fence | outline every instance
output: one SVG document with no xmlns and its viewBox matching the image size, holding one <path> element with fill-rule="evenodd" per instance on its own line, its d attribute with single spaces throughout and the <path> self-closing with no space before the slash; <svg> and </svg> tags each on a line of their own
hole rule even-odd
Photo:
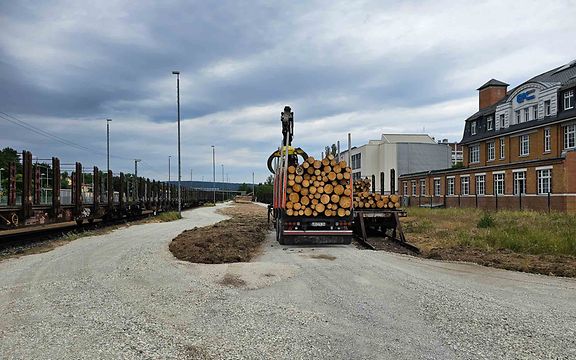
<svg viewBox="0 0 576 360">
<path fill-rule="evenodd" d="M 433 196 L 427 195 L 403 196 L 403 201 L 402 205 L 405 207 L 413 206 L 434 208 L 439 207 L 447 207 L 476 208 L 488 210 L 517 210 L 554 211 L 567 211 L 570 207 L 570 202 L 574 202 L 574 198 L 570 199 L 568 195 L 562 194 L 549 194 L 529 194 L 507 195 L 455 195 Z"/>
</svg>

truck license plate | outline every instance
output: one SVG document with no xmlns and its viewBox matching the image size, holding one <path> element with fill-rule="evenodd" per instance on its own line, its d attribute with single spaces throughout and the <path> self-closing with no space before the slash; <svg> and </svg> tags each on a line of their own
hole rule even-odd
<svg viewBox="0 0 576 360">
<path fill-rule="evenodd" d="M 311 226 L 314 227 L 321 227 L 326 226 L 326 223 L 324 222 L 311 222 Z"/>
</svg>

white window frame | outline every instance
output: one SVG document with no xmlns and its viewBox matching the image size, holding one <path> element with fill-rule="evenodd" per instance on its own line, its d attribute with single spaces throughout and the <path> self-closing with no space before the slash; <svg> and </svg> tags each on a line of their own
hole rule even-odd
<svg viewBox="0 0 576 360">
<path fill-rule="evenodd" d="M 495 159 L 495 142 L 493 141 L 491 141 L 487 143 L 487 161 L 494 161 Z"/>
<path fill-rule="evenodd" d="M 403 194 L 406 196 L 410 195 L 408 193 L 408 183 L 407 181 L 403 181 Z"/>
<path fill-rule="evenodd" d="M 420 184 L 420 195 L 422 196 L 426 196 L 427 194 L 426 184 L 426 180 L 424 179 L 420 179 L 419 186 Z"/>
<path fill-rule="evenodd" d="M 569 90 L 564 93 L 564 110 L 574 109 L 574 90 Z"/>
<path fill-rule="evenodd" d="M 497 195 L 504 195 L 505 193 L 505 173 L 495 173 L 493 174 L 494 188 L 494 194 Z"/>
<path fill-rule="evenodd" d="M 524 134 L 526 135 L 521 135 L 519 138 L 519 145 L 520 156 L 528 156 L 530 152 L 530 138 L 529 134 Z"/>
<path fill-rule="evenodd" d="M 546 153 L 551 151 L 551 129 L 549 128 L 545 128 L 544 131 L 544 152 Z"/>
<path fill-rule="evenodd" d="M 356 153 L 358 154 L 351 155 L 351 164 L 352 170 L 356 170 L 360 168 L 361 168 L 361 153 Z"/>
<path fill-rule="evenodd" d="M 479 195 L 485 195 L 486 193 L 486 176 L 484 175 L 477 175 L 475 176 L 476 194 Z"/>
<path fill-rule="evenodd" d="M 527 107 L 523 109 L 523 117 L 524 121 L 522 122 L 526 122 L 531 120 L 530 117 L 530 109 L 531 108 Z"/>
<path fill-rule="evenodd" d="M 500 120 L 500 128 L 504 128 L 505 126 L 505 114 L 502 114 L 499 116 Z"/>
<path fill-rule="evenodd" d="M 544 115 L 546 116 L 550 116 L 551 114 L 551 100 L 545 100 L 544 103 Z"/>
<path fill-rule="evenodd" d="M 514 195 L 525 194 L 526 192 L 526 171 L 514 171 L 513 174 L 513 193 Z M 522 184 L 522 188 L 520 190 L 519 187 L 520 182 Z"/>
<path fill-rule="evenodd" d="M 499 139 L 500 143 L 500 159 L 505 159 L 505 138 L 501 138 Z"/>
<path fill-rule="evenodd" d="M 475 163 L 479 163 L 480 161 L 480 145 L 478 144 L 474 144 L 476 145 L 471 145 L 469 148 L 469 163 L 473 164 Z"/>
<path fill-rule="evenodd" d="M 566 125 L 564 128 L 564 149 L 571 149 L 576 147 L 576 124 L 572 124 L 570 125 Z"/>
<path fill-rule="evenodd" d="M 477 134 L 476 121 L 472 121 L 471 124 L 471 135 L 475 135 Z"/>
<path fill-rule="evenodd" d="M 434 196 L 441 196 L 441 179 L 439 178 L 435 178 L 434 181 Z"/>
<path fill-rule="evenodd" d="M 455 193 L 455 178 L 453 177 L 449 177 L 451 178 L 447 178 L 447 195 L 454 195 Z"/>
<path fill-rule="evenodd" d="M 516 124 L 519 124 L 521 121 L 521 117 L 520 110 L 516 110 L 515 112 L 515 116 Z"/>
<path fill-rule="evenodd" d="M 487 117 L 487 130 L 493 130 L 494 126 L 494 118 L 492 116 L 488 116 L 490 117 Z"/>
<path fill-rule="evenodd" d="M 461 191 L 461 195 L 469 195 L 470 193 L 470 176 L 461 176 L 460 179 Z"/>
<path fill-rule="evenodd" d="M 417 196 L 417 189 L 416 182 L 414 179 L 411 183 L 412 189 L 412 196 Z"/>
<path fill-rule="evenodd" d="M 537 120 L 538 118 L 538 105 L 534 105 L 532 108 L 532 120 Z"/>
<path fill-rule="evenodd" d="M 552 175 L 552 169 L 542 169 L 537 171 L 538 193 L 539 194 L 546 194 L 551 193 Z"/>
</svg>

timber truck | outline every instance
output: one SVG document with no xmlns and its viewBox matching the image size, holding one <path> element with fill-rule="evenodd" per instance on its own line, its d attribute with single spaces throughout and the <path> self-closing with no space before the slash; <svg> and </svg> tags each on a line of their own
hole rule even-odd
<svg viewBox="0 0 576 360">
<path fill-rule="evenodd" d="M 277 150 L 269 157 L 267 165 L 274 177 L 273 186 L 273 202 L 268 208 L 269 219 L 273 221 L 276 232 L 276 240 L 283 245 L 309 245 L 350 244 L 353 236 L 352 181 L 350 171 L 345 162 L 336 162 L 340 159 L 325 159 L 313 161 L 301 148 L 296 148 L 292 146 L 294 122 L 294 115 L 290 107 L 286 106 L 281 114 L 283 139 Z M 327 180 L 326 173 L 322 173 L 322 165 L 325 169 L 331 165 L 339 171 L 330 171 L 331 178 Z M 301 190 L 297 194 L 295 190 L 304 189 L 299 183 L 310 183 L 305 192 Z M 320 179 L 318 189 L 310 182 L 316 178 Z M 320 195 L 316 192 L 322 187 Z"/>
</svg>

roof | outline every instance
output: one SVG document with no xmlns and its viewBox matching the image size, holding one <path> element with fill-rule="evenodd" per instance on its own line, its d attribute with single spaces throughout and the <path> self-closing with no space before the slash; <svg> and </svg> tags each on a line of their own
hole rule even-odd
<svg viewBox="0 0 576 360">
<path fill-rule="evenodd" d="M 476 90 L 481 90 L 488 87 L 495 86 L 502 86 L 506 87 L 510 85 L 508 84 L 503 82 L 495 79 L 491 79 L 483 85 Z"/>
<path fill-rule="evenodd" d="M 381 138 L 381 142 L 394 144 L 395 143 L 425 143 L 436 144 L 435 140 L 427 134 L 382 134 Z"/>
</svg>

